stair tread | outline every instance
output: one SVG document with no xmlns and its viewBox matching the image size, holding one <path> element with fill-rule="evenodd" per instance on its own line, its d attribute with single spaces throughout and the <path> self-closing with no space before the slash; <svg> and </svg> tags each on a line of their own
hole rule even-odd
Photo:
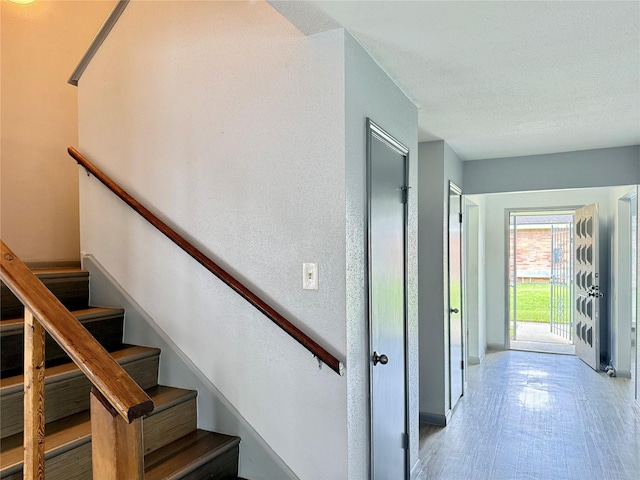
<svg viewBox="0 0 640 480">
<path fill-rule="evenodd" d="M 161 349 L 157 348 L 138 346 L 126 346 L 125 348 L 112 352 L 111 355 L 118 363 L 128 362 L 154 355 L 159 355 Z M 45 383 L 53 382 L 61 380 L 77 374 L 81 374 L 79 369 L 73 362 L 55 366 L 45 369 Z M 24 378 L 23 374 L 0 379 L 0 396 L 17 389 L 22 389 Z"/>
<path fill-rule="evenodd" d="M 233 436 L 201 430 L 196 430 L 177 441 L 145 456 L 145 480 L 168 479 L 177 478 L 195 469 L 239 444 L 241 438 Z"/>
<path fill-rule="evenodd" d="M 79 321 L 83 322 L 98 319 L 105 319 L 113 317 L 115 318 L 124 315 L 125 310 L 121 308 L 103 307 L 89 307 L 85 309 L 75 310 L 71 312 Z M 21 332 L 24 324 L 24 317 L 18 317 L 14 318 L 0 319 L 0 334 L 4 335 Z"/>
<path fill-rule="evenodd" d="M 57 455 L 69 450 L 90 440 L 90 410 L 86 410 L 49 423 L 45 427 L 46 434 L 45 439 L 45 459 Z M 154 411 L 144 418 L 147 418 L 162 412 L 175 405 L 189 400 L 197 395 L 196 391 L 158 385 L 146 390 L 147 394 L 152 398 L 155 406 Z M 4 472 L 9 469 L 13 469 L 23 461 L 23 434 L 19 433 L 1 440 L 0 445 L 0 472 Z"/>
</svg>

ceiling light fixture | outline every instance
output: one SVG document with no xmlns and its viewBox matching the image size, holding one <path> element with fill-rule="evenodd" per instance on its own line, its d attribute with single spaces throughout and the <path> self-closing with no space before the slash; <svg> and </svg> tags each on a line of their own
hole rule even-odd
<svg viewBox="0 0 640 480">
<path fill-rule="evenodd" d="M 23 5 L 31 3 L 36 0 L 8 0 L 9 2 Z"/>
</svg>

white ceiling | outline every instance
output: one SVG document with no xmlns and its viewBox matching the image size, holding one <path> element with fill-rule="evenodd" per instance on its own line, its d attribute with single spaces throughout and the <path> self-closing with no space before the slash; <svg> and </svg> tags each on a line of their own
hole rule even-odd
<svg viewBox="0 0 640 480">
<path fill-rule="evenodd" d="M 271 4 L 303 32 L 311 34 L 343 26 L 352 34 L 419 108 L 419 141 L 443 139 L 465 160 L 539 154 L 640 144 L 640 1 L 533 1 L 358 1 L 270 0 Z"/>
</svg>

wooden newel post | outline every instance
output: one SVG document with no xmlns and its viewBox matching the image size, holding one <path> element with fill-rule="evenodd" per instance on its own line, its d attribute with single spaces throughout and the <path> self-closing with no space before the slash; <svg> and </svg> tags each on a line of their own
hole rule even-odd
<svg viewBox="0 0 640 480">
<path fill-rule="evenodd" d="M 120 416 L 99 391 L 94 387 L 91 392 L 90 406 L 91 410 L 92 456 L 93 480 L 144 480 L 144 464 L 142 430 L 142 418 L 137 418 L 130 423 Z"/>
<path fill-rule="evenodd" d="M 34 479 L 44 480 L 45 476 L 44 453 L 45 428 L 44 405 L 45 352 L 45 330 L 30 310 L 25 308 L 24 317 L 24 447 L 24 456 L 23 479 L 28 480 Z"/>
</svg>

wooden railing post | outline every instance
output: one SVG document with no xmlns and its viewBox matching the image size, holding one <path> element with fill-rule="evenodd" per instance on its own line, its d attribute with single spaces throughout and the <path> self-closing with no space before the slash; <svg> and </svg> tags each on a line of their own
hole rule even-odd
<svg viewBox="0 0 640 480">
<path fill-rule="evenodd" d="M 142 417 L 137 418 L 128 424 L 109 403 L 95 387 L 91 391 L 90 405 L 91 409 L 92 455 L 93 480 L 144 480 L 144 464 L 142 432 Z"/>
<path fill-rule="evenodd" d="M 24 460 L 23 475 L 25 480 L 37 479 L 44 480 L 45 476 L 44 441 L 45 435 L 44 398 L 45 354 L 45 330 L 29 309 L 25 308 L 24 317 L 24 441 Z"/>
</svg>

